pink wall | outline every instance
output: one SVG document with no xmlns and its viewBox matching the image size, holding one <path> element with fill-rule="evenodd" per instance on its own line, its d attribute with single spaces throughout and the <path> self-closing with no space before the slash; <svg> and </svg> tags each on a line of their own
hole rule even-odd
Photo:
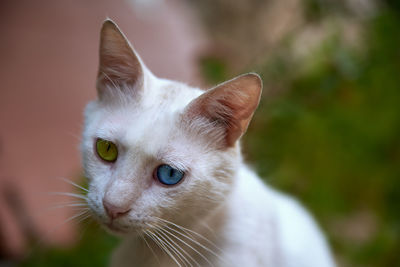
<svg viewBox="0 0 400 267">
<path fill-rule="evenodd" d="M 61 224 L 75 211 L 65 209 L 47 210 L 51 205 L 69 200 L 59 196 L 50 196 L 46 192 L 63 191 L 72 191 L 71 186 L 55 178 L 63 177 L 75 180 L 80 176 L 79 138 L 82 121 L 82 112 L 86 102 L 95 98 L 94 82 L 97 69 L 97 61 L 99 30 L 102 22 L 107 16 L 115 20 L 126 34 L 145 62 L 156 75 L 196 84 L 199 80 L 196 74 L 196 54 L 205 42 L 187 10 L 178 0 L 161 1 L 155 6 L 145 7 L 132 4 L 133 1 L 109 1 L 103 0 L 89 1 L 71 0 L 67 1 L 57 0 L 2 0 L 0 5 L 0 143 L 0 225 L 8 245 L 14 253 L 22 250 L 25 238 L 16 224 L 15 215 L 4 201 L 4 190 L 9 191 L 11 186 L 15 188 L 27 209 L 26 215 L 30 216 L 45 241 L 64 243 L 73 241 L 75 237 L 72 224 Z M 22 221 L 31 221 L 24 217 Z"/>
</svg>

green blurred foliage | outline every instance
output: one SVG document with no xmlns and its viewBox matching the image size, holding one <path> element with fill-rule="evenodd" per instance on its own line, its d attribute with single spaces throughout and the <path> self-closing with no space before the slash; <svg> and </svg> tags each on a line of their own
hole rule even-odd
<svg viewBox="0 0 400 267">
<path fill-rule="evenodd" d="M 110 259 L 112 249 L 115 248 L 118 242 L 117 239 L 107 234 L 94 222 L 82 222 L 79 230 L 81 237 L 78 243 L 73 246 L 65 248 L 55 247 L 45 247 L 41 244 L 33 245 L 29 254 L 19 265 L 22 267 L 34 267 L 53 266 L 62 267 L 91 266 L 95 267 L 108 266 Z"/>
<path fill-rule="evenodd" d="M 399 14 L 392 10 L 383 10 L 367 24 L 364 49 L 354 50 L 343 45 L 339 38 L 335 37 L 326 42 L 305 61 L 306 66 L 296 66 L 295 71 L 289 61 L 279 60 L 282 81 L 288 89 L 270 99 L 264 97 L 247 134 L 244 139 L 244 148 L 249 160 L 262 175 L 267 178 L 269 183 L 282 190 L 298 197 L 315 214 L 332 241 L 336 253 L 348 266 L 398 266 L 400 259 L 400 77 L 400 25 Z M 265 91 L 268 91 L 269 78 L 279 76 L 279 71 L 267 64 L 259 71 L 264 75 Z M 366 225 L 364 236 L 359 238 L 346 237 L 346 233 L 358 228 L 362 229 Z M 368 214 L 366 221 L 356 219 L 359 213 Z"/>
<path fill-rule="evenodd" d="M 400 258 L 400 10 L 399 1 L 386 0 L 386 7 L 379 10 L 375 16 L 365 24 L 363 43 L 356 49 L 345 45 L 339 36 L 332 36 L 307 58 L 299 63 L 292 60 L 287 52 L 290 48 L 285 42 L 275 53 L 274 57 L 257 70 L 265 80 L 264 96 L 243 141 L 244 152 L 248 160 L 269 184 L 300 199 L 315 215 L 329 238 L 339 262 L 342 266 L 399 266 Z M 305 15 L 311 22 L 322 18 L 331 1 L 305 0 Z M 217 76 L 204 73 L 212 84 L 226 79 L 226 75 Z M 335 7 L 336 12 L 344 12 L 339 7 Z M 279 92 L 269 92 L 276 86 Z"/>
<path fill-rule="evenodd" d="M 25 257 L 19 264 L 18 266 L 25 267 L 44 267 L 42 266 L 73 267 L 81 266 L 90 267 L 104 267 L 109 266 L 110 259 L 112 250 L 118 245 L 118 238 L 112 236 L 106 233 L 97 222 L 90 218 L 83 219 L 85 214 L 82 216 L 77 216 L 76 219 L 79 223 L 78 232 L 78 242 L 69 247 L 64 247 L 46 246 L 39 240 L 31 244 L 29 253 Z M 79 185 L 83 188 L 88 188 L 88 179 L 81 177 Z M 76 214 L 80 214 L 83 210 L 77 209 Z M 61 224 L 52 231 L 57 231 L 57 229 L 63 225 Z M 84 190 L 77 192 L 80 194 L 85 194 Z"/>
<path fill-rule="evenodd" d="M 228 72 L 227 67 L 223 60 L 215 57 L 204 57 L 202 58 L 201 58 L 199 63 L 200 67 L 200 70 L 205 77 L 207 77 L 208 82 L 212 83 L 216 83 L 220 81 L 226 80 L 228 76 Z"/>
</svg>

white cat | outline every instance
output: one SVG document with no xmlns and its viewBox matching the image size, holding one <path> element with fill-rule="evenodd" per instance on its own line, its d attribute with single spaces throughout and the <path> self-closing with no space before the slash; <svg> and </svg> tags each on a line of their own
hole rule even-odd
<svg viewBox="0 0 400 267">
<path fill-rule="evenodd" d="M 114 252 L 111 265 L 116 267 L 131 266 L 271 266 L 308 266 L 322 267 L 335 265 L 325 240 L 312 218 L 296 201 L 268 187 L 242 162 L 239 141 L 246 130 L 260 99 L 262 83 L 258 75 L 251 73 L 240 76 L 206 91 L 177 82 L 158 78 L 151 73 L 136 54 L 123 34 L 111 20 L 105 20 L 101 31 L 100 62 L 97 83 L 98 99 L 88 104 L 86 109 L 82 148 L 84 170 L 89 180 L 88 202 L 95 218 L 108 230 L 125 238 L 120 247 Z"/>
</svg>

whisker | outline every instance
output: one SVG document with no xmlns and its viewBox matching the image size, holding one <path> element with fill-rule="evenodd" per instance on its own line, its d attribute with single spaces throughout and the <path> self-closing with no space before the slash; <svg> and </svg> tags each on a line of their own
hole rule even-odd
<svg viewBox="0 0 400 267">
<path fill-rule="evenodd" d="M 145 231 L 143 236 L 143 234 L 139 232 L 139 236 L 142 238 L 146 245 L 150 250 L 151 252 L 154 256 L 157 261 L 159 266 L 161 266 L 161 264 L 158 258 L 158 257 L 154 251 L 151 247 L 149 243 L 147 242 L 146 237 L 147 235 L 148 237 L 148 235 Z"/>
<path fill-rule="evenodd" d="M 76 200 L 78 201 L 74 201 L 62 202 L 56 203 L 52 205 L 48 205 L 44 207 L 39 211 L 36 214 L 36 216 L 41 216 L 50 212 L 63 208 L 70 208 L 73 210 L 81 210 L 88 207 L 88 204 L 85 202 L 81 200 Z"/>
<path fill-rule="evenodd" d="M 60 205 L 75 204 L 87 204 L 87 202 L 80 199 L 76 200 L 75 200 L 60 202 L 53 204 L 55 205 Z M 51 207 L 51 206 L 52 205 L 48 206 Z"/>
<path fill-rule="evenodd" d="M 84 208 L 84 209 L 76 214 L 73 215 L 68 218 L 54 227 L 50 229 L 48 230 L 50 231 L 45 232 L 43 236 L 39 241 L 38 239 L 37 245 L 41 244 L 45 239 L 45 237 L 51 234 L 55 231 L 59 229 L 60 227 L 73 220 L 80 217 L 80 216 L 84 216 L 85 214 L 89 212 L 89 208 Z"/>
<path fill-rule="evenodd" d="M 83 211 L 77 214 L 72 216 L 63 222 L 62 224 L 64 224 L 81 216 L 84 215 L 89 212 L 89 208 L 85 208 L 84 210 L 83 208 Z"/>
<path fill-rule="evenodd" d="M 159 247 L 161 251 L 165 253 L 164 249 L 162 248 L 158 242 L 158 241 L 155 240 L 153 236 L 150 232 L 151 231 L 145 230 L 144 229 L 144 233 L 151 239 L 152 239 L 155 244 Z"/>
<path fill-rule="evenodd" d="M 92 216 L 91 215 L 90 213 L 86 215 L 78 220 L 77 223 L 81 223 L 82 222 Z"/>
<path fill-rule="evenodd" d="M 197 266 L 201 266 L 187 251 L 180 246 L 179 245 L 178 243 L 172 240 L 165 231 L 165 229 L 160 229 L 167 238 L 176 244 L 177 247 L 181 249 L 181 251 L 191 259 Z M 169 233 L 171 235 L 174 237 L 176 237 L 173 234 Z"/>
<path fill-rule="evenodd" d="M 184 237 L 191 241 L 205 250 L 213 254 L 214 256 L 219 257 L 221 257 L 220 256 L 210 249 L 204 245 L 192 238 L 186 234 L 184 234 L 166 225 L 165 226 L 165 227 Z"/>
<path fill-rule="evenodd" d="M 47 194 L 52 195 L 56 195 L 67 196 L 74 197 L 80 199 L 87 200 L 87 197 L 86 196 L 74 193 L 66 192 L 50 192 Z"/>
<path fill-rule="evenodd" d="M 169 247 L 166 246 L 165 242 L 164 242 L 158 237 L 157 233 L 152 233 L 155 239 L 158 240 L 159 244 L 164 248 L 164 250 L 175 263 L 177 263 L 178 266 L 182 267 L 181 265 L 176 259 L 171 252 L 169 248 Z"/>
<path fill-rule="evenodd" d="M 168 255 L 168 254 L 164 246 L 155 238 L 153 233 L 151 231 L 147 230 L 145 230 L 145 232 L 153 241 L 160 249 L 160 250 Z"/>
<path fill-rule="evenodd" d="M 200 266 L 200 264 L 187 252 L 176 242 L 170 237 L 166 234 L 162 228 L 159 229 L 159 230 L 162 235 L 168 239 L 184 253 L 190 259 L 198 266 Z M 183 256 L 190 265 L 191 266 L 193 266 L 187 259 Z"/>
<path fill-rule="evenodd" d="M 202 239 L 212 246 L 217 250 L 221 252 L 222 251 L 218 246 L 208 239 L 206 238 L 202 235 L 192 230 L 176 224 L 165 219 L 160 218 L 156 217 L 157 219 L 162 221 L 166 223 L 174 226 L 180 229 L 188 235 L 192 237 L 194 237 L 189 233 L 191 233 Z"/>
<path fill-rule="evenodd" d="M 86 216 L 81 222 L 80 220 L 80 224 L 84 227 L 81 227 L 80 234 L 77 240 L 80 241 L 81 241 L 84 235 L 84 234 L 90 225 L 90 220 L 86 220 L 87 218 Z M 90 217 L 89 215 L 88 217 Z M 84 221 L 85 220 L 87 221 Z"/>
<path fill-rule="evenodd" d="M 184 244 L 195 252 L 200 256 L 212 266 L 214 266 L 205 256 L 192 246 L 180 238 L 175 235 L 164 228 L 163 230 L 166 234 L 167 233 L 175 238 Z M 193 242 L 198 244 L 200 246 L 204 248 L 201 244 L 186 236 L 184 236 Z M 167 227 L 166 225 L 165 227 Z"/>
<path fill-rule="evenodd" d="M 157 235 L 157 234 L 150 231 L 149 231 L 152 235 L 154 238 L 158 240 L 160 245 L 164 248 L 164 250 L 176 264 L 180 267 L 182 267 L 182 266 L 176 259 L 172 254 L 169 249 L 165 246 L 165 244 Z"/>
<path fill-rule="evenodd" d="M 169 246 L 177 257 L 181 260 L 185 267 L 186 266 L 188 265 L 185 263 L 189 261 L 181 254 L 181 253 L 170 241 L 165 238 L 165 234 L 164 234 L 159 230 L 161 229 L 156 229 L 157 233 L 158 233 L 160 238 Z M 191 266 L 190 262 L 189 263 Z"/>
<path fill-rule="evenodd" d="M 67 207 L 88 207 L 88 204 L 86 203 L 65 203 L 67 204 L 62 204 L 50 206 L 47 210 L 51 210 Z"/>
<path fill-rule="evenodd" d="M 56 177 L 56 178 L 72 185 L 86 192 L 88 192 L 88 189 L 85 188 L 66 178 L 62 177 Z"/>
</svg>

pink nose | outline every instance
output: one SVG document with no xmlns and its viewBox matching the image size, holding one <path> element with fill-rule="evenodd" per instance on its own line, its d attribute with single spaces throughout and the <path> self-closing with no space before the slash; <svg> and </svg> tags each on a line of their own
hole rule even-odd
<svg viewBox="0 0 400 267">
<path fill-rule="evenodd" d="M 121 206 L 116 206 L 108 202 L 106 201 L 108 200 L 103 199 L 103 205 L 105 210 L 108 215 L 112 220 L 122 216 L 128 213 L 131 209 L 129 206 L 125 207 Z"/>
</svg>

